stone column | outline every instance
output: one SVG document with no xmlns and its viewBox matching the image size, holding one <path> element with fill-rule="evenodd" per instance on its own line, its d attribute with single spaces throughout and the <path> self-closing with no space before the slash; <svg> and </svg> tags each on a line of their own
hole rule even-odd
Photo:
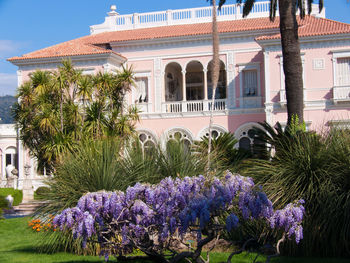
<svg viewBox="0 0 350 263">
<path fill-rule="evenodd" d="M 208 72 L 207 68 L 205 68 L 203 69 L 204 77 L 204 100 L 208 100 L 208 89 L 207 76 L 207 72 Z"/>
<path fill-rule="evenodd" d="M 235 78 L 235 65 L 234 67 L 235 61 L 235 53 L 233 52 L 229 52 L 227 58 L 227 65 L 226 69 L 227 79 L 227 104 L 229 109 L 236 108 L 236 101 Z"/>
<path fill-rule="evenodd" d="M 30 175 L 31 167 L 28 163 L 24 167 L 24 173 L 23 192 L 23 202 L 27 202 L 29 201 L 34 200 L 34 194 L 32 180 Z"/>
<path fill-rule="evenodd" d="M 161 67 L 161 60 L 160 58 L 156 58 L 155 60 L 154 58 L 154 79 L 155 87 L 154 94 L 155 112 L 162 112 L 162 86 L 163 88 L 162 82 L 164 82 L 164 79 L 161 78 L 161 72 L 162 74 Z"/>
<path fill-rule="evenodd" d="M 208 111 L 209 109 L 209 104 L 210 102 L 208 100 L 208 85 L 207 72 L 208 72 L 207 68 L 205 68 L 203 69 L 204 79 L 204 98 L 203 107 L 203 111 Z"/>
<path fill-rule="evenodd" d="M 186 70 L 183 70 L 182 73 L 182 85 L 183 83 L 182 88 L 182 101 L 186 101 L 187 100 L 186 95 Z"/>
</svg>

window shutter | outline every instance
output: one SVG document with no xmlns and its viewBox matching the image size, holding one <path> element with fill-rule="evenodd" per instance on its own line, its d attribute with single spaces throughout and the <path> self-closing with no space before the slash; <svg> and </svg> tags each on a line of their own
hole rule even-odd
<svg viewBox="0 0 350 263">
<path fill-rule="evenodd" d="M 257 94 L 257 71 L 255 70 L 245 70 L 244 72 L 243 70 L 244 79 L 243 83 L 244 88 L 243 93 L 244 91 L 244 96 L 256 96 Z"/>
<path fill-rule="evenodd" d="M 339 58 L 337 61 L 337 81 L 338 81 L 337 85 L 340 86 L 346 86 L 350 85 L 350 58 Z"/>
</svg>

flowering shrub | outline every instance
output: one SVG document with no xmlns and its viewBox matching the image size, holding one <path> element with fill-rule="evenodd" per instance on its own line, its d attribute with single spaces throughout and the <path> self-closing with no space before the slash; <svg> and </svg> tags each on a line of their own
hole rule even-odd
<svg viewBox="0 0 350 263">
<path fill-rule="evenodd" d="M 110 255 L 122 256 L 132 252 L 136 247 L 158 262 L 170 262 L 164 253 L 172 251 L 171 262 L 179 262 L 185 257 L 198 260 L 203 246 L 218 236 L 222 230 L 233 231 L 239 224 L 240 220 L 264 219 L 273 228 L 282 228 L 289 238 L 295 237 L 297 243 L 302 237 L 302 228 L 301 224 L 304 212 L 302 202 L 287 205 L 283 210 L 274 211 L 271 202 L 263 192 L 256 188 L 251 178 L 229 173 L 222 179 L 217 178 L 207 179 L 202 176 L 180 179 L 166 178 L 156 185 L 150 185 L 138 183 L 124 192 L 109 192 L 101 191 L 84 195 L 79 201 L 76 207 L 66 209 L 60 214 L 55 217 L 53 222 L 61 229 L 70 229 L 75 237 L 82 237 L 84 246 L 88 240 L 97 237 L 96 241 L 101 244 L 102 252 L 107 260 Z M 185 243 L 185 236 L 189 233 L 197 235 L 197 248 L 192 252 L 177 252 L 173 245 L 177 242 Z M 222 216 L 229 211 L 225 225 L 219 223 L 218 217 Z"/>
<path fill-rule="evenodd" d="M 47 222 L 43 222 L 39 219 L 32 219 L 32 220 L 28 222 L 28 226 L 34 231 L 37 232 L 52 231 L 56 231 L 56 228 L 52 222 L 54 218 L 54 216 L 50 215 L 48 220 Z"/>
</svg>

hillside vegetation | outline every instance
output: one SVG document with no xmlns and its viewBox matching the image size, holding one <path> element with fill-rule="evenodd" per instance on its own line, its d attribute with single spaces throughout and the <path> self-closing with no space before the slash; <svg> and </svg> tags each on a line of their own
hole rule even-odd
<svg viewBox="0 0 350 263">
<path fill-rule="evenodd" d="M 17 100 L 14 96 L 7 95 L 5 96 L 0 96 L 0 124 L 7 124 L 14 123 L 14 120 L 12 116 L 12 107 Z"/>
</svg>

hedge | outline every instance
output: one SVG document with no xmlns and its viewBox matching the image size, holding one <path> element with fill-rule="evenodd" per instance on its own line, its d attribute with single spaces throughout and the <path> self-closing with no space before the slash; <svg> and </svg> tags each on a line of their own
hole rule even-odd
<svg viewBox="0 0 350 263">
<path fill-rule="evenodd" d="M 34 193 L 34 199 L 37 200 L 41 200 L 45 199 L 45 195 L 49 192 L 50 192 L 50 188 L 48 187 L 42 186 L 38 188 Z"/>
<path fill-rule="evenodd" d="M 19 190 L 11 188 L 0 188 L 0 197 L 4 197 L 5 198 L 9 195 L 10 195 L 14 198 L 13 205 L 14 206 L 15 206 L 19 205 L 22 201 L 23 197 L 23 193 L 22 190 Z"/>
</svg>

